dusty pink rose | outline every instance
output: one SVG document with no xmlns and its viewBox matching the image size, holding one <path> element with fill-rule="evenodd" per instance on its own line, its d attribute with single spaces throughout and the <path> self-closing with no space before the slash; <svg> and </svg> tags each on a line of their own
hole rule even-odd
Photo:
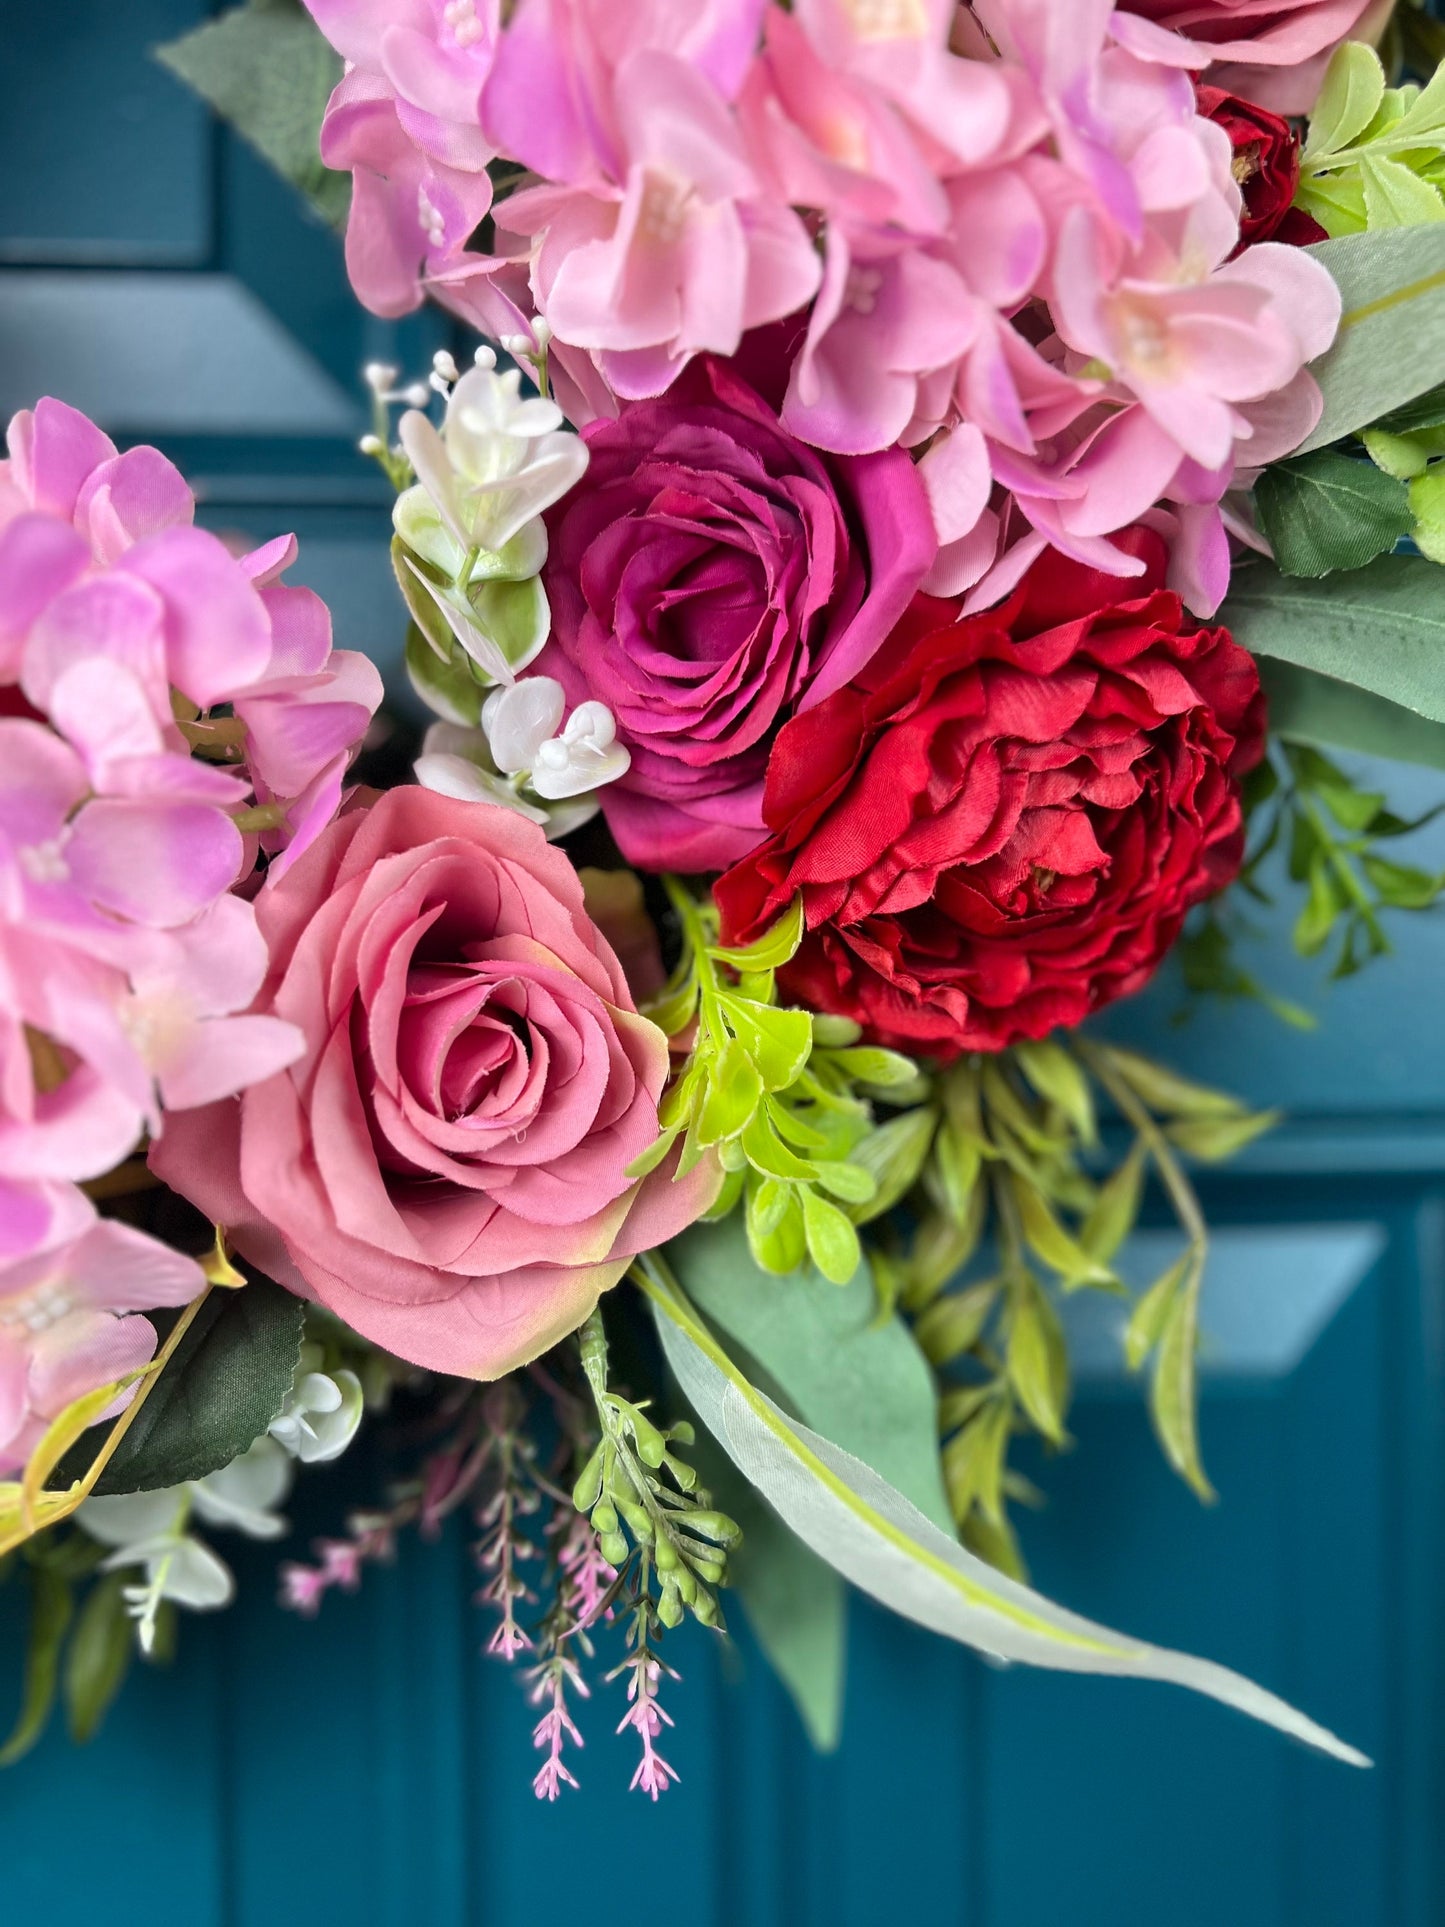
<svg viewBox="0 0 1445 1927">
<path fill-rule="evenodd" d="M 637 1254 L 675 1235 L 708 1204 L 718 1179 L 705 1165 L 674 1183 L 672 1159 L 642 1182 L 628 1179 L 626 1166 L 653 1142 L 669 1054 L 664 1034 L 637 1013 L 617 958 L 585 911 L 581 884 L 569 860 L 518 814 L 405 787 L 341 816 L 256 904 L 272 965 L 254 1009 L 294 1021 L 307 1040 L 301 1060 L 240 1098 L 172 1118 L 152 1157 L 158 1174 L 227 1228 L 245 1256 L 296 1291 L 319 1300 L 366 1337 L 422 1367 L 487 1379 L 530 1359 L 576 1327 Z"/>
</svg>

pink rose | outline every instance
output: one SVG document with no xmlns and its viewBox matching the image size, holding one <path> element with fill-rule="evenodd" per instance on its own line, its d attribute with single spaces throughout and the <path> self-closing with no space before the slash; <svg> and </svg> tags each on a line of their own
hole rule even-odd
<svg viewBox="0 0 1445 1927">
<path fill-rule="evenodd" d="M 297 1292 L 318 1299 L 365 1336 L 419 1366 L 488 1379 L 532 1358 L 576 1327 L 637 1254 L 675 1235 L 707 1206 L 719 1180 L 704 1164 L 674 1183 L 672 1160 L 640 1182 L 625 1169 L 654 1139 L 669 1050 L 663 1033 L 638 1014 L 615 954 L 587 915 L 573 865 L 520 815 L 407 786 L 341 816 L 256 904 L 272 963 L 254 1010 L 289 1018 L 306 1036 L 301 1060 L 234 1100 L 172 1118 L 151 1159 L 159 1175 L 227 1228 L 246 1257 Z"/>
</svg>

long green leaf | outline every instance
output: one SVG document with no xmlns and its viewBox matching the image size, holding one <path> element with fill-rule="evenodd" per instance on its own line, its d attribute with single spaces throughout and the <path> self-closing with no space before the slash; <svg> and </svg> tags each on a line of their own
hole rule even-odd
<svg viewBox="0 0 1445 1927">
<path fill-rule="evenodd" d="M 865 1261 L 843 1287 L 806 1268 L 783 1280 L 760 1269 L 751 1257 L 740 1213 L 716 1224 L 696 1226 L 667 1247 L 666 1259 L 689 1296 L 718 1330 L 762 1369 L 771 1387 L 802 1419 L 870 1463 L 941 1529 L 952 1531 L 952 1519 L 939 1464 L 936 1392 L 931 1372 L 915 1340 L 897 1316 L 879 1324 L 872 1276 Z"/>
<path fill-rule="evenodd" d="M 1374 230 L 1317 244 L 1306 251 L 1327 268 L 1340 287 L 1344 310 L 1335 343 L 1310 369 L 1325 395 L 1321 420 L 1295 453 L 1301 454 L 1326 446 L 1370 424 L 1435 385 L 1445 364 L 1445 223 Z"/>
<path fill-rule="evenodd" d="M 640 1283 L 651 1301 L 665 1354 L 688 1399 L 749 1480 L 814 1551 L 868 1593 L 907 1618 L 1001 1659 L 1023 1661 L 1056 1669 L 1173 1681 L 1215 1698 L 1353 1764 L 1367 1764 L 1365 1757 L 1272 1694 L 1221 1666 L 1132 1640 L 1062 1609 L 964 1550 L 867 1465 L 789 1417 L 739 1372 L 680 1292 L 644 1275 Z"/>
<path fill-rule="evenodd" d="M 1362 569 L 1321 582 L 1284 578 L 1270 565 L 1256 562 L 1238 570 L 1220 618 L 1252 654 L 1285 661 L 1368 691 L 1436 723 L 1445 722 L 1445 575 L 1437 565 L 1414 556 L 1382 556 Z"/>
<path fill-rule="evenodd" d="M 1430 721 L 1412 711 L 1329 676 L 1288 663 L 1264 659 L 1259 665 L 1268 700 L 1271 726 L 1278 735 L 1326 750 L 1347 750 L 1445 770 L 1445 723 Z"/>
</svg>

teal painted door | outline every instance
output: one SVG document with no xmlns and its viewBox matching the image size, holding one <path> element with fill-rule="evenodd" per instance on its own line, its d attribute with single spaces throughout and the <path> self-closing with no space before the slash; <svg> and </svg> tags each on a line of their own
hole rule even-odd
<svg viewBox="0 0 1445 1927">
<path fill-rule="evenodd" d="M 529 1712 L 516 1679 L 482 1656 L 465 1545 L 417 1546 L 309 1625 L 275 1609 L 273 1551 L 240 1548 L 241 1604 L 220 1618 L 190 1618 L 172 1670 L 140 1669 L 98 1742 L 78 1753 L 58 1733 L 0 1785 L 0 1923 L 63 1927 L 518 1927 L 565 1918 L 618 1927 L 649 1914 L 708 1927 L 865 1927 L 914 1917 L 952 1927 L 1436 1927 L 1445 1916 L 1445 1490 L 1445 925 L 1405 923 L 1396 955 L 1328 993 L 1286 958 L 1283 921 L 1259 939 L 1258 971 L 1321 1012 L 1318 1035 L 1302 1039 L 1260 1011 L 1209 1006 L 1179 1029 L 1169 981 L 1114 1018 L 1113 1030 L 1257 1101 L 1288 1105 L 1292 1122 L 1205 1193 L 1219 1235 L 1208 1289 L 1203 1436 L 1221 1504 L 1205 1513 L 1160 1464 L 1135 1389 L 1113 1374 L 1113 1333 L 1083 1326 L 1074 1335 L 1085 1368 L 1070 1455 L 1036 1468 L 1050 1505 L 1022 1528 L 1038 1581 L 1077 1609 L 1248 1670 L 1373 1753 L 1377 1770 L 1353 1774 L 1169 1689 L 997 1671 L 855 1601 L 844 1750 L 818 1760 L 745 1635 L 729 1648 L 692 1631 L 675 1642 L 678 1787 L 656 1808 L 624 1791 L 631 1763 L 605 1701 L 586 1707 L 582 1792 L 550 1810 L 530 1798 Z M 432 323 L 391 330 L 364 317 L 348 294 L 336 247 L 248 152 L 214 128 L 144 53 L 200 16 L 200 0 L 0 0 L 0 410 L 57 391 L 127 439 L 155 439 L 187 467 L 212 525 L 261 535 L 296 527 L 306 578 L 333 602 L 339 639 L 394 665 L 400 631 L 385 558 L 386 502 L 351 446 L 361 424 L 353 372 L 368 355 L 422 361 Z M 360 1456 L 305 1477 L 292 1510 L 301 1536 L 324 1530 L 385 1471 Z M 1438 782 L 1393 772 L 1400 805 L 1435 801 Z M 0 1641 L 13 1656 L 20 1631 L 0 1594 Z"/>
</svg>

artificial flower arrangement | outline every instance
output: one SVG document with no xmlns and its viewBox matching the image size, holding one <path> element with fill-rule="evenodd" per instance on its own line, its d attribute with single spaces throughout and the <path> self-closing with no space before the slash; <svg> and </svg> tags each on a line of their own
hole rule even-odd
<svg viewBox="0 0 1445 1927">
<path fill-rule="evenodd" d="M 1381 914 L 1432 904 L 1443 880 L 1388 853 L 1411 827 L 1341 771 L 1335 751 L 1378 750 L 1445 767 L 1445 201 L 1445 74 L 1426 18 L 1349 0 L 718 0 L 312 0 L 236 9 L 164 55 L 246 127 L 232 52 L 344 64 L 319 134 L 322 162 L 352 176 L 345 250 L 358 296 L 384 316 L 433 298 L 485 337 L 464 369 L 447 353 L 413 389 L 370 369 L 413 687 L 435 713 L 410 782 L 378 790 L 356 766 L 383 694 L 375 669 L 333 639 L 285 536 L 245 555 L 198 527 L 180 473 L 50 398 L 14 419 L 0 476 L 0 1463 L 0 1550 L 32 1593 L 31 1655 L 13 1759 L 43 1728 L 59 1677 L 77 1734 L 93 1731 L 136 1648 L 152 1658 L 235 1588 L 211 1529 L 277 1538 L 292 1476 L 400 1410 L 412 1445 L 384 1494 L 279 1574 L 283 1600 L 304 1613 L 455 1513 L 472 1523 L 494 1654 L 524 1663 L 546 1799 L 574 1784 L 577 1703 L 600 1667 L 619 1687 L 645 1793 L 666 1790 L 663 1639 L 689 1617 L 717 1629 L 731 1584 L 821 1738 L 836 1724 L 836 1689 L 797 1677 L 776 1614 L 854 1583 L 913 1619 L 1004 1660 L 1181 1681 L 1352 1759 L 1349 1746 L 1238 1676 L 1084 1622 L 1028 1589 L 1009 1517 L 1018 1435 L 1064 1443 L 1070 1381 L 1061 1296 L 1123 1290 L 1114 1262 L 1153 1183 L 1178 1215 L 1181 1251 L 1122 1321 L 1168 1459 L 1206 1497 L 1193 1374 L 1208 1238 L 1186 1165 L 1230 1155 L 1271 1122 L 1088 1029 L 1179 946 L 1196 993 L 1268 995 L 1232 959 L 1235 895 L 1280 843 L 1302 897 L 1295 942 L 1348 972 L 1387 947 Z"/>
</svg>

